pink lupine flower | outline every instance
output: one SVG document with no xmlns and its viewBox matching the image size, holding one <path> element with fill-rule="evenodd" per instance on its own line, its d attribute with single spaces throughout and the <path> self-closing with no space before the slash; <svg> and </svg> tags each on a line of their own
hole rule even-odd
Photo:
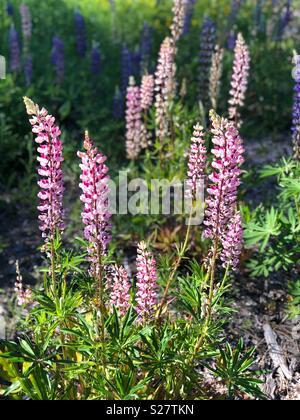
<svg viewBox="0 0 300 420">
<path fill-rule="evenodd" d="M 240 183 L 240 178 L 241 171 L 240 166 L 244 161 L 243 155 L 244 151 L 241 138 L 233 122 L 227 120 L 216 115 L 215 111 L 211 111 L 212 129 L 213 137 L 212 141 L 214 145 L 212 151 L 214 158 L 212 165 L 214 172 L 209 176 L 210 184 L 208 191 L 209 196 L 206 201 L 207 206 L 204 223 L 206 227 L 204 234 L 208 238 L 215 240 L 222 238 L 226 230 L 236 211 L 237 197 L 237 190 Z"/>
<path fill-rule="evenodd" d="M 153 75 L 144 75 L 142 79 L 141 88 L 141 108 L 146 111 L 152 106 L 154 97 L 154 79 Z"/>
<path fill-rule="evenodd" d="M 160 50 L 157 69 L 155 75 L 155 90 L 156 126 L 157 126 L 156 133 L 157 137 L 162 140 L 168 135 L 169 127 L 168 117 L 170 100 L 174 94 L 175 86 L 175 66 L 174 62 L 175 56 L 175 49 L 173 41 L 169 38 L 166 38 L 162 44 Z"/>
<path fill-rule="evenodd" d="M 171 27 L 171 31 L 172 37 L 175 43 L 179 40 L 183 33 L 184 27 L 187 8 L 187 0 L 173 0 L 173 21 Z"/>
<path fill-rule="evenodd" d="M 237 269 L 239 262 L 239 258 L 242 251 L 243 241 L 243 235 L 242 220 L 240 212 L 236 212 L 229 224 L 227 230 L 224 234 L 221 240 L 222 244 L 222 252 L 220 258 L 223 263 L 223 267 L 226 268 L 230 265 L 234 271 Z"/>
<path fill-rule="evenodd" d="M 129 86 L 127 90 L 126 105 L 126 141 L 127 157 L 131 160 L 135 160 L 138 156 L 140 152 L 141 148 L 142 122 L 141 99 L 140 92 L 140 88 L 137 86 L 135 86 L 135 82 L 133 77 L 130 78 L 130 82 Z"/>
<path fill-rule="evenodd" d="M 33 127 L 32 131 L 36 136 L 35 142 L 39 145 L 37 150 L 39 155 L 37 159 L 39 163 L 38 173 L 40 177 L 38 184 L 40 188 L 38 195 L 40 202 L 38 209 L 40 213 L 39 218 L 42 235 L 46 242 L 53 240 L 57 231 L 62 231 L 64 227 L 63 219 L 64 215 L 63 206 L 63 195 L 64 189 L 62 167 L 63 158 L 62 151 L 62 142 L 60 139 L 61 132 L 59 128 L 55 123 L 55 118 L 51 115 L 49 115 L 47 110 L 43 108 L 41 109 L 28 98 L 24 98 L 25 103 L 28 115 L 33 116 L 30 122 Z"/>
<path fill-rule="evenodd" d="M 229 116 L 230 120 L 232 120 L 238 125 L 240 124 L 239 120 L 240 116 L 239 109 L 244 105 L 246 90 L 247 92 L 249 74 L 250 66 L 250 56 L 249 49 L 244 40 L 242 34 L 239 34 L 237 40 L 235 50 L 235 55 L 233 67 L 233 71 L 231 85 L 229 104 Z"/>
<path fill-rule="evenodd" d="M 156 262 L 153 256 L 147 249 L 147 245 L 143 242 L 138 245 L 137 266 L 137 286 L 136 301 L 137 305 L 136 310 L 139 316 L 139 319 L 142 320 L 150 319 L 154 314 L 157 303 L 157 273 Z"/>
<path fill-rule="evenodd" d="M 207 158 L 207 150 L 205 146 L 204 129 L 199 123 L 194 128 L 194 132 L 191 141 L 191 146 L 189 154 L 188 171 L 188 189 L 189 195 L 195 197 L 198 188 L 199 182 L 204 180 Z"/>
<path fill-rule="evenodd" d="M 20 306 L 26 306 L 32 304 L 32 291 L 24 288 L 22 275 L 21 274 L 18 261 L 16 261 L 16 279 L 14 291 L 15 291 L 17 298 L 17 305 Z"/>
<path fill-rule="evenodd" d="M 89 243 L 88 251 L 91 264 L 91 275 L 96 278 L 100 276 L 102 267 L 100 258 L 106 254 L 108 245 L 111 239 L 111 226 L 109 222 L 111 217 L 109 210 L 109 201 L 108 197 L 109 191 L 108 183 L 109 179 L 107 166 L 105 165 L 106 157 L 102 155 L 94 145 L 88 134 L 86 132 L 84 146 L 86 152 L 77 152 L 82 161 L 80 167 L 82 171 L 80 187 L 83 192 L 80 199 L 84 204 L 84 210 L 82 213 L 82 219 L 85 226 L 84 235 Z"/>
<path fill-rule="evenodd" d="M 127 272 L 124 267 L 120 267 L 116 266 L 112 267 L 111 277 L 111 285 L 112 289 L 111 296 L 111 305 L 114 305 L 121 315 L 124 316 L 128 311 L 130 307 L 130 293 L 131 285 L 128 276 Z"/>
</svg>

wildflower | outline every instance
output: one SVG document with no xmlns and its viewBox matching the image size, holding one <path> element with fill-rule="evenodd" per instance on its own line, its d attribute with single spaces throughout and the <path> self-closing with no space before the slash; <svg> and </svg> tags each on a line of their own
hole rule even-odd
<svg viewBox="0 0 300 420">
<path fill-rule="evenodd" d="M 38 173 L 40 177 L 38 184 L 40 188 L 38 195 L 41 204 L 38 207 L 39 213 L 40 229 L 45 242 L 53 241 L 57 231 L 61 232 L 64 228 L 63 217 L 64 217 L 63 204 L 63 195 L 64 189 L 62 167 L 63 158 L 62 151 L 62 143 L 60 139 L 61 132 L 59 128 L 55 123 L 55 118 L 51 115 L 49 115 L 47 110 L 43 108 L 41 109 L 28 98 L 24 98 L 26 108 L 28 115 L 32 116 L 30 122 L 33 127 L 32 131 L 36 136 L 35 140 L 38 145 L 38 150 L 39 155 L 37 159 L 39 163 Z"/>
<path fill-rule="evenodd" d="M 175 70 L 174 65 L 175 53 L 174 46 L 170 38 L 166 38 L 162 44 L 160 50 L 157 69 L 155 75 L 155 94 L 156 122 L 157 130 L 156 134 L 159 139 L 162 140 L 168 135 L 169 128 L 168 124 L 168 112 L 169 104 L 174 94 L 175 86 Z"/>
<path fill-rule="evenodd" d="M 154 79 L 153 75 L 146 75 L 142 77 L 141 92 L 141 106 L 143 110 L 147 110 L 152 106 L 154 98 Z"/>
<path fill-rule="evenodd" d="M 207 206 L 204 223 L 206 228 L 204 233 L 205 237 L 217 240 L 222 237 L 234 215 L 237 203 L 237 190 L 240 183 L 240 178 L 241 171 L 240 166 L 244 161 L 243 155 L 244 151 L 241 138 L 234 124 L 227 120 L 216 115 L 214 111 L 211 111 L 212 129 L 213 137 L 212 141 L 214 145 L 212 152 L 214 158 L 212 165 L 214 172 L 209 176 L 210 184 L 207 190 L 209 196 L 206 201 Z"/>
<path fill-rule="evenodd" d="M 223 63 L 224 50 L 222 49 L 217 45 L 215 49 L 215 52 L 212 59 L 212 64 L 210 74 L 209 90 L 209 94 L 211 102 L 213 109 L 217 109 L 217 103 L 219 94 L 221 77 L 222 77 Z"/>
<path fill-rule="evenodd" d="M 186 10 L 184 22 L 183 31 L 183 35 L 187 35 L 190 31 L 191 23 L 195 7 L 196 0 L 186 0 Z"/>
<path fill-rule="evenodd" d="M 10 65 L 11 71 L 15 72 L 19 70 L 21 65 L 20 60 L 20 51 L 19 36 L 17 31 L 14 26 L 15 25 L 11 25 L 9 32 L 9 41 L 10 61 Z"/>
<path fill-rule="evenodd" d="M 126 315 L 130 307 L 130 293 L 131 285 L 128 276 L 127 272 L 124 267 L 120 267 L 116 266 L 112 267 L 111 277 L 112 277 L 111 284 L 112 288 L 111 297 L 111 305 L 114 305 L 119 312 L 122 316 Z"/>
<path fill-rule="evenodd" d="M 121 92 L 123 96 L 123 98 L 125 98 L 127 89 L 129 82 L 129 80 L 133 73 L 132 58 L 131 54 L 126 44 L 124 44 L 122 48 L 121 55 Z"/>
<path fill-rule="evenodd" d="M 137 158 L 141 149 L 142 120 L 140 89 L 139 87 L 135 86 L 134 78 L 131 78 L 129 86 L 127 90 L 126 103 L 126 143 L 127 155 L 128 159 L 133 160 Z"/>
<path fill-rule="evenodd" d="M 26 306 L 32 303 L 32 291 L 24 288 L 22 275 L 21 274 L 18 261 L 16 261 L 16 279 L 14 291 L 15 291 L 17 298 L 17 305 L 20 306 Z"/>
<path fill-rule="evenodd" d="M 186 0 L 173 0 L 173 21 L 171 27 L 171 31 L 173 42 L 175 43 L 179 40 L 183 33 L 184 26 L 186 13 Z"/>
<path fill-rule="evenodd" d="M 11 3 L 7 3 L 6 7 L 6 11 L 7 15 L 11 17 L 14 16 L 14 7 Z"/>
<path fill-rule="evenodd" d="M 191 146 L 189 155 L 188 170 L 188 189 L 189 195 L 196 197 L 199 181 L 204 180 L 207 158 L 207 150 L 205 146 L 204 129 L 199 123 L 194 128 L 194 132 L 191 141 Z"/>
<path fill-rule="evenodd" d="M 91 73 L 95 75 L 98 75 L 101 69 L 101 54 L 100 50 L 99 45 L 97 42 L 93 42 L 92 50 L 91 55 Z"/>
<path fill-rule="evenodd" d="M 236 34 L 234 30 L 231 30 L 229 34 L 227 39 L 227 43 L 228 49 L 233 50 L 234 50 L 236 44 L 237 38 Z"/>
<path fill-rule="evenodd" d="M 51 60 L 53 65 L 54 65 L 56 73 L 56 78 L 58 83 L 62 83 L 64 79 L 65 71 L 65 61 L 64 48 L 64 44 L 62 40 L 58 37 L 56 35 L 53 39 L 53 44 L 51 56 Z"/>
<path fill-rule="evenodd" d="M 80 186 L 83 192 L 80 199 L 84 204 L 84 210 L 82 213 L 82 219 L 85 226 L 84 235 L 89 244 L 88 251 L 91 264 L 91 275 L 96 278 L 100 276 L 102 267 L 101 261 L 102 257 L 106 254 L 108 245 L 111 239 L 111 228 L 110 221 L 111 215 L 109 211 L 109 201 L 108 197 L 109 191 L 108 183 L 109 179 L 108 174 L 108 169 L 105 164 L 106 157 L 102 155 L 94 145 L 88 134 L 86 132 L 84 146 L 86 152 L 78 152 L 78 156 L 82 159 L 80 166 L 82 173 L 80 177 L 81 181 Z"/>
<path fill-rule="evenodd" d="M 292 134 L 293 136 L 294 152 L 294 157 L 296 160 L 300 160 L 300 71 L 296 71 L 295 74 L 294 100 L 293 111 Z"/>
<path fill-rule="evenodd" d="M 231 85 L 229 104 L 229 116 L 230 120 L 233 120 L 238 126 L 240 123 L 239 119 L 240 117 L 239 107 L 240 108 L 244 105 L 246 90 L 247 92 L 249 74 L 250 64 L 250 56 L 248 47 L 245 42 L 243 36 L 239 33 L 235 49 L 235 55 L 233 67 L 233 71 Z"/>
<path fill-rule="evenodd" d="M 32 22 L 31 15 L 29 7 L 25 4 L 22 4 L 20 7 L 21 18 L 22 22 L 22 31 L 25 42 L 26 43 L 31 38 L 32 32 Z"/>
<path fill-rule="evenodd" d="M 154 315 L 155 309 L 156 304 L 157 306 L 157 275 L 156 262 L 153 256 L 147 249 L 147 245 L 143 242 L 138 245 L 137 266 L 137 283 L 136 304 L 137 302 L 136 310 L 138 314 L 140 320 L 146 320 L 150 318 Z"/>
<path fill-rule="evenodd" d="M 223 267 L 226 268 L 230 266 L 234 272 L 236 270 L 239 263 L 239 258 L 242 251 L 243 241 L 243 233 L 241 213 L 237 212 L 230 221 L 227 230 L 224 234 L 221 240 L 222 244 L 222 250 L 220 258 L 223 263 Z"/>
<path fill-rule="evenodd" d="M 205 17 L 202 28 L 201 32 L 200 53 L 200 57 L 199 61 L 200 65 L 199 82 L 199 97 L 205 107 L 208 103 L 208 95 L 209 83 L 210 71 L 212 63 L 212 59 L 214 52 L 215 47 L 216 31 L 215 25 L 213 21 L 209 17 Z"/>
<path fill-rule="evenodd" d="M 283 37 L 286 29 L 292 20 L 293 17 L 292 2 L 291 0 L 287 0 L 285 4 L 283 12 L 280 16 L 278 24 L 277 33 L 277 37 L 275 38 L 280 41 Z"/>
<path fill-rule="evenodd" d="M 82 15 L 79 11 L 75 11 L 74 16 L 75 21 L 76 39 L 77 51 L 78 53 L 81 57 L 85 57 L 87 50 L 86 29 L 85 21 L 83 16 Z"/>
</svg>

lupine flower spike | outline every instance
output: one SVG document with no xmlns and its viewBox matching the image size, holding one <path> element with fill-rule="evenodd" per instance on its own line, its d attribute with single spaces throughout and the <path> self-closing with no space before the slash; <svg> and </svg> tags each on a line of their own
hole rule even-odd
<svg viewBox="0 0 300 420">
<path fill-rule="evenodd" d="M 295 80 L 294 95 L 293 116 L 292 133 L 293 137 L 294 153 L 294 157 L 295 159 L 300 161 L 300 72 L 298 68 L 300 63 L 298 62 L 299 60 L 295 51 L 295 58 L 296 70 L 294 76 Z"/>
<path fill-rule="evenodd" d="M 206 16 L 203 23 L 201 32 L 200 47 L 200 53 L 199 62 L 200 66 L 199 73 L 199 98 L 202 102 L 205 107 L 208 103 L 209 85 L 210 73 L 215 46 L 216 32 L 216 28 L 214 22 L 210 18 Z"/>
<path fill-rule="evenodd" d="M 86 26 L 84 18 L 81 13 L 77 10 L 74 14 L 75 25 L 76 35 L 76 39 L 77 51 L 80 57 L 85 57 L 87 49 L 86 30 Z"/>
<path fill-rule="evenodd" d="M 57 36 L 53 38 L 53 44 L 51 56 L 51 61 L 55 68 L 56 76 L 57 83 L 62 83 L 64 79 L 65 71 L 65 63 L 64 48 L 64 44 L 62 40 L 58 37 Z"/>
<path fill-rule="evenodd" d="M 212 64 L 210 74 L 209 90 L 209 94 L 212 106 L 215 111 L 217 108 L 218 99 L 219 95 L 221 78 L 222 77 L 223 63 L 224 50 L 222 49 L 217 45 L 215 49 L 215 52 L 212 59 Z"/>
<path fill-rule="evenodd" d="M 20 68 L 21 63 L 20 60 L 20 49 L 19 36 L 17 31 L 14 26 L 13 24 L 10 28 L 9 33 L 9 42 L 10 62 L 10 68 L 12 72 L 17 72 Z"/>
<path fill-rule="evenodd" d="M 116 266 L 112 267 L 111 278 L 111 285 L 112 289 L 111 296 L 111 305 L 114 305 L 119 312 L 122 316 L 126 315 L 130 307 L 130 293 L 131 285 L 128 276 L 127 272 L 124 267 L 120 267 Z"/>
<path fill-rule="evenodd" d="M 32 303 L 32 291 L 24 288 L 22 275 L 21 274 L 18 261 L 16 261 L 16 279 L 14 291 L 15 291 L 17 298 L 17 305 L 20 306 L 26 306 Z"/>
<path fill-rule="evenodd" d="M 106 157 L 102 155 L 94 145 L 87 132 L 85 136 L 84 146 L 85 152 L 77 152 L 82 161 L 80 167 L 82 171 L 80 187 L 84 193 L 81 196 L 81 200 L 84 204 L 84 209 L 82 213 L 82 219 L 85 226 L 84 235 L 89 244 L 88 248 L 89 258 L 91 265 L 90 275 L 99 280 L 102 275 L 102 257 L 106 254 L 108 245 L 111 239 L 111 232 L 109 205 L 108 169 L 105 164 Z"/>
<path fill-rule="evenodd" d="M 140 321 L 150 320 L 154 315 L 157 303 L 157 273 L 156 262 L 153 256 L 147 249 L 147 245 L 143 242 L 138 245 L 137 266 L 137 281 L 136 288 L 137 286 L 136 301 L 137 304 L 136 309 Z"/>
<path fill-rule="evenodd" d="M 244 151 L 241 139 L 235 125 L 227 120 L 216 115 L 215 111 L 211 111 L 212 129 L 213 137 L 212 141 L 214 145 L 212 152 L 214 158 L 212 165 L 214 172 L 209 176 L 210 184 L 208 191 L 209 196 L 206 201 L 207 206 L 204 223 L 206 228 L 204 233 L 206 237 L 216 241 L 223 237 L 227 230 L 227 226 L 232 220 L 236 212 L 238 187 L 240 184 L 240 177 L 241 171 L 240 166 L 244 161 L 243 155 Z"/>
<path fill-rule="evenodd" d="M 140 152 L 141 148 L 141 138 L 143 125 L 142 122 L 142 114 L 141 107 L 140 88 L 135 85 L 134 77 L 130 79 L 130 84 L 127 90 L 126 105 L 126 141 L 127 157 L 131 160 L 135 160 L 138 156 Z"/>
<path fill-rule="evenodd" d="M 168 116 L 169 110 L 169 104 L 174 94 L 175 87 L 174 72 L 175 72 L 174 63 L 175 53 L 173 44 L 171 38 L 166 38 L 161 46 L 159 56 L 157 69 L 155 75 L 155 97 L 156 119 L 156 135 L 162 142 L 168 134 L 169 130 Z"/>
<path fill-rule="evenodd" d="M 186 14 L 187 6 L 186 0 L 174 0 L 173 3 L 173 21 L 171 26 L 171 30 L 172 38 L 175 44 L 178 40 L 179 40 L 183 33 L 184 26 Z"/>
<path fill-rule="evenodd" d="M 203 127 L 198 123 L 194 128 L 194 132 L 191 141 L 191 146 L 189 155 L 188 170 L 188 179 L 187 183 L 188 189 L 188 195 L 195 198 L 198 190 L 199 182 L 203 182 L 205 175 L 206 166 L 207 158 L 207 150 L 205 146 L 205 142 L 204 133 Z"/>
<path fill-rule="evenodd" d="M 229 119 L 235 122 L 238 127 L 241 123 L 240 118 L 240 108 L 244 105 L 246 90 L 247 92 L 249 74 L 250 66 L 250 56 L 248 47 L 245 42 L 242 34 L 239 34 L 236 44 L 235 51 L 235 56 L 234 60 L 230 94 L 229 105 Z"/>
<path fill-rule="evenodd" d="M 30 122 L 32 126 L 32 131 L 36 136 L 35 140 L 38 145 L 38 160 L 39 164 L 38 173 L 40 177 L 38 184 L 40 188 L 38 195 L 40 200 L 40 204 L 38 208 L 39 212 L 40 229 L 45 242 L 53 241 L 57 232 L 62 232 L 64 228 L 63 217 L 64 217 L 63 202 L 63 195 L 64 189 L 62 167 L 63 158 L 62 149 L 62 142 L 60 139 L 61 131 L 55 122 L 55 118 L 51 115 L 49 115 L 47 110 L 43 108 L 41 109 L 28 98 L 24 98 L 27 113 L 31 116 Z"/>
</svg>

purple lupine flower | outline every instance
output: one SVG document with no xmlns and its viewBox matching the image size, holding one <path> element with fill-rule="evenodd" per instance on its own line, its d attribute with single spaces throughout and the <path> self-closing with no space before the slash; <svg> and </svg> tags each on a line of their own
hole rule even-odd
<svg viewBox="0 0 300 420">
<path fill-rule="evenodd" d="M 141 63 L 142 74 L 143 74 L 147 73 L 150 69 L 150 61 L 151 57 L 152 47 L 153 39 L 152 41 L 153 30 L 146 21 L 145 21 L 142 29 L 140 45 Z"/>
<path fill-rule="evenodd" d="M 214 145 L 212 152 L 214 158 L 212 165 L 214 172 L 209 176 L 210 184 L 207 190 L 209 196 L 206 201 L 205 221 L 204 222 L 206 228 L 204 233 L 205 237 L 210 238 L 214 241 L 219 241 L 223 236 L 227 230 L 228 225 L 232 219 L 236 211 L 238 188 L 240 184 L 240 177 L 241 171 L 240 166 L 244 161 L 243 155 L 244 150 L 240 136 L 234 123 L 220 117 L 213 111 L 211 111 L 212 129 L 213 137 L 212 141 Z"/>
<path fill-rule="evenodd" d="M 216 28 L 214 22 L 207 16 L 206 16 L 203 23 L 201 32 L 200 45 L 200 52 L 199 61 L 200 67 L 199 72 L 199 98 L 205 106 L 207 105 L 209 100 L 208 95 L 209 83 L 210 71 L 212 62 L 212 58 L 214 53 L 216 36 Z"/>
<path fill-rule="evenodd" d="M 155 75 L 155 98 L 156 120 L 156 135 L 162 142 L 168 134 L 169 130 L 168 112 L 169 114 L 169 104 L 174 94 L 175 87 L 175 70 L 174 66 L 175 54 L 175 49 L 174 44 L 171 38 L 166 38 L 162 44 L 160 50 L 157 68 Z"/>
<path fill-rule="evenodd" d="M 53 39 L 53 44 L 51 56 L 51 61 L 55 68 L 57 82 L 62 83 L 64 79 L 65 73 L 65 50 L 63 41 L 57 36 L 56 35 Z"/>
<path fill-rule="evenodd" d="M 171 27 L 171 33 L 173 42 L 175 43 L 179 40 L 183 33 L 184 26 L 186 13 L 186 0 L 173 0 L 173 19 Z"/>
<path fill-rule="evenodd" d="M 32 81 L 33 73 L 33 63 L 32 56 L 29 54 L 25 57 L 24 62 L 24 73 L 26 86 L 30 86 Z"/>
<path fill-rule="evenodd" d="M 295 82 L 294 93 L 293 115 L 292 128 L 292 132 L 294 148 L 294 157 L 295 159 L 300 161 L 300 72 L 299 68 L 300 64 L 299 59 L 295 58 L 296 70 L 294 73 Z"/>
<path fill-rule="evenodd" d="M 233 50 L 234 50 L 236 44 L 237 38 L 237 36 L 234 30 L 231 30 L 229 34 L 227 39 L 227 43 L 228 49 Z"/>
<path fill-rule="evenodd" d="M 223 267 L 227 268 L 231 267 L 233 271 L 236 271 L 239 263 L 239 259 L 242 251 L 243 245 L 243 237 L 242 218 L 240 213 L 236 212 L 230 221 L 228 227 L 226 231 L 223 235 L 221 239 L 222 247 L 222 251 L 220 255 L 220 259 L 223 263 Z"/>
<path fill-rule="evenodd" d="M 38 173 L 40 177 L 38 183 L 40 190 L 38 196 L 40 200 L 40 204 L 38 208 L 39 212 L 40 229 L 45 242 L 53 241 L 57 231 L 62 232 L 64 228 L 63 217 L 64 219 L 63 198 L 64 186 L 62 168 L 63 157 L 62 150 L 62 142 L 60 139 L 61 131 L 55 122 L 55 118 L 51 115 L 49 115 L 47 110 L 43 108 L 41 109 L 28 98 L 24 98 L 27 114 L 33 117 L 29 120 L 32 126 L 32 131 L 36 136 L 35 142 L 39 145 L 37 150 L 39 155 L 37 159 L 39 163 Z"/>
<path fill-rule="evenodd" d="M 287 0 L 284 6 L 283 12 L 280 16 L 278 24 L 277 33 L 277 40 L 281 40 L 283 37 L 286 29 L 290 23 L 292 21 L 293 17 L 292 0 Z"/>
<path fill-rule="evenodd" d="M 150 319 L 153 317 L 157 303 L 157 273 L 156 262 L 153 256 L 147 249 L 147 245 L 143 242 L 138 245 L 137 266 L 137 281 L 136 304 L 137 302 L 136 310 L 138 314 L 140 321 L 145 321 Z"/>
<path fill-rule="evenodd" d="M 22 24 L 22 29 L 23 37 L 26 43 L 31 38 L 32 32 L 32 20 L 30 10 L 27 4 L 21 4 L 20 9 L 21 18 Z"/>
<path fill-rule="evenodd" d="M 265 29 L 265 20 L 263 8 L 265 3 L 265 0 L 256 0 L 256 6 L 254 12 L 254 26 L 257 33 L 263 33 Z"/>
<path fill-rule="evenodd" d="M 250 65 L 250 56 L 249 49 L 241 33 L 239 33 L 235 49 L 235 56 L 234 60 L 229 103 L 229 118 L 235 122 L 237 126 L 241 124 L 240 117 L 240 109 L 244 104 L 248 84 Z"/>
<path fill-rule="evenodd" d="M 111 286 L 112 290 L 111 292 L 110 301 L 111 305 L 116 307 L 119 312 L 121 316 L 125 316 L 128 311 L 130 307 L 130 293 L 131 285 L 128 276 L 128 274 L 124 267 L 120 267 L 116 266 L 112 267 L 111 276 Z"/>
<path fill-rule="evenodd" d="M 196 0 L 186 0 L 186 11 L 185 15 L 183 31 L 183 35 L 186 35 L 190 32 L 191 24 L 194 12 Z"/>
<path fill-rule="evenodd" d="M 191 140 L 191 145 L 189 154 L 188 171 L 188 177 L 187 181 L 188 193 L 189 196 L 194 198 L 197 196 L 197 192 L 199 188 L 199 182 L 204 181 L 207 159 L 207 150 L 205 146 L 205 140 L 204 129 L 200 124 L 196 124 L 194 128 L 193 136 Z"/>
<path fill-rule="evenodd" d="M 141 108 L 145 111 L 146 111 L 152 106 L 154 98 L 154 83 L 155 83 L 153 75 L 144 75 L 142 79 L 141 88 Z"/>
<path fill-rule="evenodd" d="M 86 56 L 87 48 L 87 43 L 86 26 L 84 18 L 81 13 L 77 10 L 74 13 L 75 26 L 76 34 L 76 41 L 77 51 L 79 55 L 79 56 L 84 57 Z"/>
<path fill-rule="evenodd" d="M 141 54 L 139 49 L 137 49 L 135 50 L 130 52 L 131 57 L 132 69 L 132 73 L 131 75 L 135 77 L 139 77 L 141 73 Z"/>
<path fill-rule="evenodd" d="M 12 17 L 13 15 L 14 17 L 14 7 L 11 3 L 7 3 L 6 6 L 6 11 L 7 15 Z"/>
<path fill-rule="evenodd" d="M 127 155 L 128 159 L 133 160 L 137 158 L 139 154 L 141 149 L 142 129 L 142 112 L 141 105 L 140 88 L 137 86 L 135 84 L 134 78 L 131 78 L 127 91 L 126 102 L 126 145 Z"/>
<path fill-rule="evenodd" d="M 93 42 L 92 50 L 91 55 L 91 70 L 92 74 L 97 75 L 100 73 L 101 69 L 101 54 L 99 44 L 95 42 Z"/>
<path fill-rule="evenodd" d="M 10 62 L 10 68 L 12 72 L 17 72 L 20 68 L 21 64 L 20 59 L 20 47 L 19 36 L 17 31 L 14 26 L 15 25 L 11 25 L 9 32 L 9 42 Z"/>
<path fill-rule="evenodd" d="M 82 213 L 82 219 L 85 226 L 84 235 L 89 244 L 88 248 L 89 258 L 91 265 L 90 274 L 95 278 L 101 277 L 101 258 L 106 254 L 108 246 L 111 240 L 111 228 L 110 221 L 111 215 L 109 211 L 109 189 L 108 185 L 109 179 L 107 166 L 105 165 L 106 157 L 102 155 L 94 145 L 87 132 L 84 144 L 85 152 L 78 152 L 78 156 L 82 159 L 80 166 L 82 173 L 80 177 L 81 181 L 80 186 L 83 192 L 80 199 L 84 204 L 84 210 Z"/>
<path fill-rule="evenodd" d="M 121 92 L 123 96 L 123 98 L 125 98 L 130 76 L 133 74 L 132 63 L 132 57 L 130 52 L 126 44 L 124 44 L 122 48 L 121 55 Z"/>
<path fill-rule="evenodd" d="M 124 109 L 123 103 L 124 101 L 120 91 L 119 88 L 117 88 L 114 95 L 113 102 L 113 118 L 119 120 L 117 119 L 121 119 L 123 117 Z"/>
</svg>

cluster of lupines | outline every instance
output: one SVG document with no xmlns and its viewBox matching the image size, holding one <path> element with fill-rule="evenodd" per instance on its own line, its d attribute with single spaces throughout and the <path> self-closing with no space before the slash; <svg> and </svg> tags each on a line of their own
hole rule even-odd
<svg viewBox="0 0 300 420">
<path fill-rule="evenodd" d="M 57 232 L 61 232 L 64 228 L 63 193 L 64 189 L 62 167 L 63 158 L 62 149 L 62 143 L 60 139 L 61 132 L 55 122 L 55 118 L 51 115 L 49 115 L 47 110 L 43 108 L 41 109 L 28 98 L 24 98 L 27 112 L 31 117 L 30 122 L 32 126 L 32 131 L 36 136 L 35 140 L 38 145 L 38 160 L 39 164 L 38 173 L 40 178 L 38 182 L 40 189 L 38 196 L 40 200 L 40 204 L 38 207 L 39 213 L 40 229 L 44 238 L 46 243 L 53 241 Z"/>
<path fill-rule="evenodd" d="M 140 88 L 135 85 L 134 77 L 131 77 L 128 89 L 127 88 L 126 105 L 126 141 L 127 157 L 131 160 L 135 160 L 138 156 L 140 152 L 142 145 L 142 135 L 143 127 L 142 116 L 141 99 Z"/>
<path fill-rule="evenodd" d="M 250 56 L 248 47 L 245 42 L 243 36 L 239 32 L 238 38 L 236 43 L 232 77 L 229 104 L 229 118 L 234 121 L 237 126 L 241 124 L 240 117 L 240 108 L 244 105 L 246 90 L 247 92 L 249 74 L 250 66 Z"/>
<path fill-rule="evenodd" d="M 166 38 L 162 44 L 160 50 L 157 69 L 155 75 L 155 97 L 156 119 L 156 136 L 162 141 L 168 135 L 169 129 L 168 115 L 169 111 L 169 104 L 174 94 L 175 85 L 174 74 L 175 71 L 174 66 L 175 51 L 174 50 L 174 44 L 171 38 Z"/>
<path fill-rule="evenodd" d="M 207 159 L 207 150 L 205 146 L 205 136 L 203 127 L 198 123 L 194 128 L 193 136 L 191 140 L 191 145 L 189 154 L 188 169 L 188 174 L 187 184 L 188 196 L 195 198 L 197 195 L 197 191 L 199 186 L 199 182 L 204 181 Z"/>
<path fill-rule="evenodd" d="M 87 50 L 87 46 L 86 27 L 84 18 L 82 15 L 77 9 L 74 13 L 75 28 L 76 34 L 76 43 L 77 51 L 80 57 L 85 57 L 86 55 Z"/>
<path fill-rule="evenodd" d="M 63 41 L 57 36 L 56 35 L 53 39 L 52 44 L 51 60 L 53 65 L 54 65 L 56 76 L 56 80 L 59 84 L 63 82 L 64 81 L 65 71 L 65 50 Z"/>
<path fill-rule="evenodd" d="M 217 106 L 220 88 L 221 76 L 222 78 L 223 62 L 224 50 L 217 45 L 215 48 L 215 51 L 212 60 L 211 70 L 210 72 L 209 91 L 209 95 L 210 99 L 213 109 L 217 110 Z"/>
<path fill-rule="evenodd" d="M 300 161 L 300 73 L 299 68 L 298 68 L 300 64 L 298 61 L 297 56 L 295 62 L 296 66 L 296 70 L 294 73 L 295 82 L 294 93 L 293 116 L 292 130 L 294 149 L 294 155 L 295 159 Z"/>
<path fill-rule="evenodd" d="M 213 253 L 214 259 L 219 251 L 219 246 L 222 245 L 222 260 L 225 265 L 231 264 L 234 270 L 236 267 L 240 248 L 239 244 L 241 240 L 240 219 L 237 213 L 237 191 L 240 184 L 240 177 L 241 171 L 240 166 L 244 161 L 243 155 L 244 150 L 240 136 L 234 123 L 217 116 L 214 111 L 211 111 L 212 128 L 214 148 L 211 150 L 214 157 L 212 164 L 213 171 L 209 177 L 210 184 L 207 190 L 209 196 L 206 201 L 205 223 L 205 237 L 212 239 L 213 243 Z"/>
<path fill-rule="evenodd" d="M 152 42 L 153 42 L 152 38 L 153 30 L 149 25 L 147 22 L 145 22 L 142 29 L 140 45 L 141 64 L 141 68 L 142 74 L 146 74 L 150 69 L 150 63 L 152 47 Z"/>
<path fill-rule="evenodd" d="M 212 58 L 214 53 L 216 36 L 216 28 L 214 22 L 207 16 L 206 16 L 203 23 L 201 32 L 200 47 L 200 54 L 199 61 L 200 65 L 199 76 L 199 98 L 205 106 L 207 105 L 209 100 L 208 96 L 210 72 L 211 67 L 212 63 Z"/>
<path fill-rule="evenodd" d="M 10 68 L 12 72 L 17 72 L 20 68 L 21 64 L 20 57 L 20 46 L 19 35 L 13 24 L 12 24 L 9 31 L 9 42 L 10 62 Z"/>
<path fill-rule="evenodd" d="M 78 152 L 78 155 L 81 159 L 80 169 L 82 170 L 80 187 L 84 193 L 81 196 L 81 200 L 84 204 L 84 209 L 82 213 L 82 219 L 85 226 L 84 235 L 89 244 L 88 248 L 89 258 L 91 265 L 90 273 L 94 278 L 101 279 L 102 273 L 102 257 L 106 254 L 108 245 L 111 239 L 111 228 L 110 221 L 111 215 L 109 211 L 109 188 L 108 184 L 109 178 L 107 174 L 109 170 L 105 164 L 106 157 L 102 155 L 94 145 L 87 132 L 85 136 L 84 146 L 85 152 Z"/>
<path fill-rule="evenodd" d="M 29 86 L 31 83 L 33 71 L 33 62 L 32 57 L 30 53 L 30 40 L 32 33 L 32 22 L 30 10 L 26 4 L 22 4 L 20 7 L 21 18 L 22 22 L 23 44 L 23 52 L 24 72 L 26 85 Z"/>
</svg>

